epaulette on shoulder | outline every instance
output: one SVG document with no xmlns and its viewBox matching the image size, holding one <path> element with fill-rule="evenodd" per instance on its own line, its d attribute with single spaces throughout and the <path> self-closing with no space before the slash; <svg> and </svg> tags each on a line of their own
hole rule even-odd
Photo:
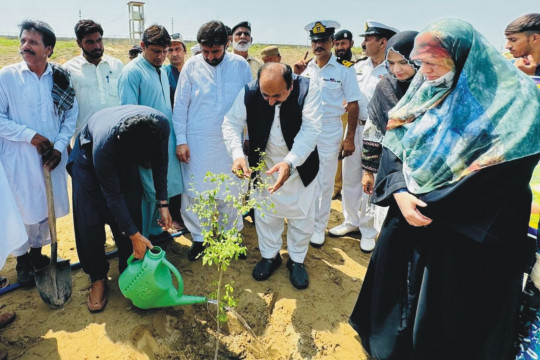
<svg viewBox="0 0 540 360">
<path fill-rule="evenodd" d="M 354 65 L 354 63 L 350 61 L 344 59 L 340 59 L 339 61 L 338 59 L 338 62 L 348 68 Z"/>
</svg>

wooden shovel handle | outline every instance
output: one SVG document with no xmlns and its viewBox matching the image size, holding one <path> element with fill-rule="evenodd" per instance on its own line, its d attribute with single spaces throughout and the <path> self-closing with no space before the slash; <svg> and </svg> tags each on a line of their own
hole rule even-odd
<svg viewBox="0 0 540 360">
<path fill-rule="evenodd" d="M 47 169 L 43 168 L 45 183 L 47 201 L 48 209 L 48 222 L 50 230 L 51 236 L 51 243 L 56 245 L 57 241 L 56 220 L 55 211 L 53 191 L 51 176 L 51 172 Z"/>
</svg>

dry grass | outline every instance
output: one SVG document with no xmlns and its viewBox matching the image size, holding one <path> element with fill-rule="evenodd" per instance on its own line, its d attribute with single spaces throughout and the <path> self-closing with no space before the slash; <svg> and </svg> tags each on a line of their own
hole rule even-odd
<svg viewBox="0 0 540 360">
<path fill-rule="evenodd" d="M 61 64 L 80 54 L 80 50 L 77 45 L 75 39 L 58 39 L 51 61 Z M 0 37 L 0 68 L 13 63 L 19 62 L 21 58 L 18 52 L 18 39 L 12 38 Z M 111 39 L 107 38 L 105 41 L 105 48 L 106 54 L 117 58 L 126 63 L 129 61 L 128 54 L 128 50 L 132 47 L 128 39 Z M 309 52 L 308 58 L 312 57 L 310 47 L 298 45 L 278 45 L 282 56 L 282 62 L 292 65 L 299 60 L 304 58 L 307 50 Z M 260 50 L 271 44 L 254 44 L 250 50 L 250 54 L 255 57 L 260 59 Z M 186 45 L 188 52 L 186 58 L 191 56 L 189 49 L 196 43 L 187 41 Z M 355 54 L 360 55 L 362 51 L 358 48 L 354 49 Z"/>
</svg>

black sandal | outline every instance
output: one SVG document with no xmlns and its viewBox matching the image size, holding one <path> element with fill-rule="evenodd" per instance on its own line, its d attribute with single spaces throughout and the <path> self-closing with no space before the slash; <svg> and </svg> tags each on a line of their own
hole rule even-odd
<svg viewBox="0 0 540 360">
<path fill-rule="evenodd" d="M 0 276 L 0 289 L 2 289 L 6 288 L 9 284 L 9 280 L 7 278 Z"/>
</svg>

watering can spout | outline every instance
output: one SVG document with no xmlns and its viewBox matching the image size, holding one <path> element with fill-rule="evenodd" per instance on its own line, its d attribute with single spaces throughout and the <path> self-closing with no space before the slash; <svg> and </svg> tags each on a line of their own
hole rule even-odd
<svg viewBox="0 0 540 360">
<path fill-rule="evenodd" d="M 142 309 L 146 309 L 180 305 L 187 305 L 207 302 L 205 297 L 197 296 L 183 295 L 183 281 L 178 269 L 166 260 L 164 251 L 160 248 L 156 246 L 147 252 L 142 260 L 138 261 L 134 261 L 133 255 L 128 260 L 128 266 L 124 272 L 119 276 L 119 287 L 124 296 L 131 300 L 135 306 Z M 171 273 L 176 277 L 178 288 L 174 286 Z"/>
<path fill-rule="evenodd" d="M 207 301 L 206 297 L 196 296 L 187 295 L 183 295 L 179 297 L 174 305 L 190 305 L 200 303 L 206 303 Z"/>
</svg>

